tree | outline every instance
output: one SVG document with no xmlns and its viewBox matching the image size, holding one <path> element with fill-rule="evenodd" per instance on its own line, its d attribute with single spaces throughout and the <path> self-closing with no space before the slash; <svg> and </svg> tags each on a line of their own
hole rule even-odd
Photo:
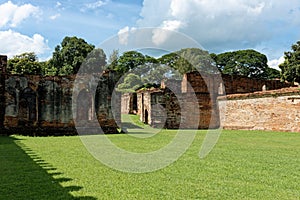
<svg viewBox="0 0 300 200">
<path fill-rule="evenodd" d="M 80 71 L 82 73 L 87 73 L 102 72 L 104 67 L 106 64 L 106 56 L 103 50 L 99 48 L 97 48 L 95 49 L 89 53 L 82 65 L 82 67 Z"/>
<path fill-rule="evenodd" d="M 172 68 L 172 72 L 177 75 L 174 76 L 179 76 L 176 73 L 178 73 L 182 75 L 189 72 L 194 71 L 200 71 L 210 73 L 218 73 L 218 71 L 213 64 L 214 64 L 214 60 L 212 59 L 207 51 L 202 50 L 198 48 L 185 48 L 187 49 L 182 49 L 179 51 L 173 52 L 169 54 L 163 55 L 159 60 L 161 64 L 164 64 Z M 173 71 L 174 70 L 178 72 Z"/>
<path fill-rule="evenodd" d="M 113 52 L 109 55 L 108 66 L 109 69 L 116 69 L 117 67 L 119 56 L 119 50 L 113 50 Z"/>
<path fill-rule="evenodd" d="M 284 55 L 285 61 L 281 64 L 279 66 L 282 71 L 281 72 L 281 78 L 284 80 L 292 82 L 300 82 L 300 41 L 299 41 L 291 47 L 292 51 L 285 52 Z"/>
<path fill-rule="evenodd" d="M 268 75 L 268 79 L 270 80 L 275 79 L 280 79 L 281 75 L 280 71 L 276 69 L 272 68 L 269 67 L 267 70 Z"/>
<path fill-rule="evenodd" d="M 124 74 L 137 67 L 145 64 L 145 57 L 142 53 L 135 51 L 130 51 L 123 53 L 123 55 L 119 57 L 116 64 L 112 66 L 111 66 L 113 70 L 115 70 L 121 74 Z"/>
<path fill-rule="evenodd" d="M 142 53 L 135 51 L 129 51 L 124 53 L 120 56 L 118 56 L 118 51 L 114 51 L 109 60 L 109 68 L 117 71 L 120 77 L 120 84 L 118 87 L 120 91 L 133 91 L 138 88 L 132 87 L 138 82 L 140 86 L 143 85 L 150 85 L 159 83 L 163 78 L 164 73 L 160 70 L 157 59 L 147 55 L 143 55 Z M 137 82 L 133 77 L 139 77 L 139 81 Z"/>
<path fill-rule="evenodd" d="M 63 75 L 76 74 L 78 71 L 83 62 L 91 51 L 95 49 L 94 45 L 89 44 L 84 40 L 80 38 L 74 37 L 65 37 L 61 43 L 61 45 L 56 46 L 54 51 L 52 57 L 49 62 L 49 67 L 50 69 L 54 68 L 58 69 L 56 71 L 57 75 Z"/>
<path fill-rule="evenodd" d="M 38 59 L 35 53 L 31 52 L 27 53 L 25 53 L 18 55 L 17 55 L 12 58 L 8 60 L 7 72 L 13 74 L 25 74 L 36 75 L 41 74 L 42 70 L 42 66 L 41 63 L 38 62 Z"/>
<path fill-rule="evenodd" d="M 51 67 L 50 68 L 49 61 L 43 61 L 45 62 L 40 62 L 41 66 L 41 73 L 42 75 L 51 76 L 55 76 L 57 73 L 57 68 Z"/>
<path fill-rule="evenodd" d="M 118 89 L 119 91 L 124 92 L 135 92 L 135 90 L 140 87 L 141 87 L 142 83 L 140 76 L 139 76 L 135 74 L 130 73 L 124 78 L 124 82 L 120 84 L 119 83 Z"/>
<path fill-rule="evenodd" d="M 254 50 L 238 50 L 240 51 L 228 52 L 222 53 L 216 56 L 217 57 L 213 56 L 215 58 L 216 66 L 225 74 L 246 76 L 252 78 L 268 79 L 270 76 L 269 77 L 269 72 L 274 72 L 268 67 L 267 63 L 268 61 L 266 56 Z"/>
</svg>

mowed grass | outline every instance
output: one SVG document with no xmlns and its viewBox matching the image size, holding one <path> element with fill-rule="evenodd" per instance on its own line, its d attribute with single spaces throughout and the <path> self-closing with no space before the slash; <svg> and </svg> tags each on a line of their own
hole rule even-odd
<svg viewBox="0 0 300 200">
<path fill-rule="evenodd" d="M 104 165 L 92 157 L 86 150 L 79 137 L 26 137 L 22 136 L 0 137 L 0 199 L 112 199 L 300 199 L 300 133 L 287 133 L 252 131 L 224 131 L 212 152 L 204 159 L 199 158 L 199 152 L 206 133 L 205 131 L 198 131 L 193 143 L 183 156 L 167 167 L 155 172 L 138 174 L 128 173 L 117 171 Z M 134 152 L 145 152 L 159 149 L 170 142 L 177 132 L 173 130 L 165 130 L 155 136 L 147 139 L 135 138 L 124 134 L 107 136 L 118 146 Z"/>
</svg>

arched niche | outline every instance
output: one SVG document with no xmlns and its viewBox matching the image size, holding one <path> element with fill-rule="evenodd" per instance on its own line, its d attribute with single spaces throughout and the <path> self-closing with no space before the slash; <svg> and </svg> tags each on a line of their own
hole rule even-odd
<svg viewBox="0 0 300 200">
<path fill-rule="evenodd" d="M 89 121 L 94 119 L 94 108 L 93 103 L 94 105 L 92 94 L 86 89 L 84 89 L 79 92 L 79 93 L 76 100 L 76 121 Z"/>
<path fill-rule="evenodd" d="M 61 101 L 62 95 L 61 88 L 58 83 L 52 80 L 47 80 L 45 81 L 43 80 L 39 83 L 38 88 L 38 115 L 39 121 L 55 122 L 60 120 L 60 115 Z"/>
<path fill-rule="evenodd" d="M 35 91 L 31 88 L 29 87 L 27 87 L 23 90 L 22 90 L 20 94 L 19 107 L 18 117 L 21 124 L 24 123 L 29 124 L 33 124 L 37 119 L 37 108 L 36 110 L 37 102 L 37 96 Z"/>
</svg>

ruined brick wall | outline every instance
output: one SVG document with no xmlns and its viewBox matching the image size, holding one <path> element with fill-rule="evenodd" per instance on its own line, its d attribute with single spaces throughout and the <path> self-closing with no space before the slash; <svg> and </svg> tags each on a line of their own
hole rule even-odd
<svg viewBox="0 0 300 200">
<path fill-rule="evenodd" d="M 155 91 L 151 90 L 145 90 L 137 93 L 138 112 L 138 114 L 140 117 L 140 121 L 141 121 L 147 124 L 151 124 L 152 122 L 151 113 L 152 108 L 151 103 L 151 94 Z"/>
<path fill-rule="evenodd" d="M 137 94 L 135 93 L 125 93 L 121 95 L 121 113 L 124 114 L 136 114 L 138 112 L 137 103 Z"/>
<path fill-rule="evenodd" d="M 2 128 L 4 127 L 4 123 L 5 107 L 5 71 L 7 64 L 7 56 L 0 55 L 0 128 Z"/>
<path fill-rule="evenodd" d="M 154 127 L 159 128 L 179 128 L 180 122 L 181 111 L 178 99 L 175 94 L 168 90 L 152 89 L 144 90 L 138 92 L 138 108 L 141 121 Z"/>
<path fill-rule="evenodd" d="M 131 95 L 128 93 L 124 94 L 122 94 L 121 99 L 121 106 L 122 104 L 121 109 L 121 113 L 124 114 L 129 114 L 130 112 L 130 103 Z"/>
<path fill-rule="evenodd" d="M 186 112 L 183 114 L 188 117 L 182 121 L 182 127 L 187 128 L 194 128 L 195 124 L 198 124 L 198 129 L 218 128 L 220 124 L 219 117 L 219 112 L 218 105 L 216 100 L 218 95 L 223 95 L 222 82 L 221 76 L 217 74 L 211 74 L 195 72 L 191 72 L 184 75 L 182 82 L 182 97 L 181 102 L 187 102 L 182 104 L 182 112 Z M 197 103 L 195 100 L 191 100 L 196 97 Z"/>
<path fill-rule="evenodd" d="M 5 75 L 5 92 L 4 90 L 5 104 L 4 127 L 8 130 L 16 131 L 16 133 L 27 134 L 59 134 L 76 134 L 74 121 L 77 126 L 93 127 L 101 125 L 102 130 L 106 133 L 117 133 L 117 124 L 121 119 L 120 115 L 121 99 L 118 95 L 112 100 L 112 94 L 116 81 L 113 72 L 105 72 L 101 75 L 80 75 L 76 77 L 78 87 L 74 88 L 75 76 L 68 76 L 60 77 L 50 76 L 46 77 L 29 75 L 27 76 Z"/>
<path fill-rule="evenodd" d="M 251 130 L 262 130 L 277 131 L 300 132 L 300 92 L 299 88 L 293 88 L 289 89 L 285 89 L 273 91 L 262 92 L 240 95 L 231 95 L 227 96 L 227 100 L 224 98 L 219 99 L 220 112 L 221 118 L 221 125 L 226 129 Z"/>
<path fill-rule="evenodd" d="M 140 113 L 139 113 L 141 121 L 150 124 L 152 127 L 174 129 L 182 128 L 189 129 L 199 129 L 218 128 L 220 123 L 219 118 L 218 106 L 216 102 L 216 96 L 211 98 L 211 95 L 206 93 L 199 93 L 195 94 L 191 93 L 186 93 L 176 94 L 166 89 L 164 90 L 148 91 L 138 92 L 138 102 Z"/>
<path fill-rule="evenodd" d="M 170 113 L 170 108 L 169 108 L 171 100 L 169 100 L 165 94 L 165 91 L 163 90 L 159 90 L 161 91 L 156 91 L 155 93 L 151 93 L 151 121 L 150 125 L 153 127 L 160 128 L 167 128 L 171 120 L 173 120 L 173 117 L 177 117 L 175 113 Z"/>
<path fill-rule="evenodd" d="M 219 75 L 214 75 L 203 73 L 200 74 L 199 72 L 192 72 L 184 75 L 182 82 L 182 93 L 217 93 L 221 82 L 221 76 Z"/>
<path fill-rule="evenodd" d="M 178 94 L 182 92 L 182 81 L 180 80 L 168 79 L 164 79 L 166 80 L 161 81 L 161 89 L 168 89 L 172 91 L 174 93 Z"/>
<path fill-rule="evenodd" d="M 242 76 L 234 75 L 228 75 L 226 74 L 218 75 L 195 72 L 191 72 L 184 75 L 182 83 L 182 92 L 185 93 L 193 92 L 198 93 L 217 93 L 222 95 L 221 88 L 222 86 L 226 94 L 250 93 L 253 92 L 267 90 L 275 90 L 290 87 L 295 85 L 290 83 L 282 82 L 279 80 L 263 80 L 250 78 Z"/>
<path fill-rule="evenodd" d="M 194 128 L 204 129 L 213 128 L 219 128 L 221 123 L 220 118 L 219 105 L 217 101 L 218 96 L 223 96 L 227 94 L 247 93 L 265 90 L 285 88 L 293 85 L 292 84 L 281 82 L 278 80 L 262 80 L 252 79 L 241 76 L 236 76 L 200 73 L 198 72 L 192 72 L 184 75 L 183 79 L 181 82 L 174 80 L 163 80 L 161 90 L 143 90 L 139 92 L 138 97 L 139 114 L 142 121 L 156 127 L 164 127 L 170 129 L 187 128 L 185 129 Z M 242 127 L 241 122 L 236 122 Z M 232 110 L 230 112 L 234 113 L 236 111 Z M 239 115 L 243 114 L 238 112 L 237 116 Z"/>
<path fill-rule="evenodd" d="M 174 128 L 197 129 L 201 129 L 218 128 L 220 123 L 219 122 L 219 116 L 218 107 L 216 101 L 216 97 L 206 93 L 183 93 L 183 94 L 176 96 L 178 97 L 172 96 L 166 104 L 168 116 L 166 124 L 167 128 Z"/>
<path fill-rule="evenodd" d="M 225 86 L 226 94 L 248 93 L 259 91 L 268 90 L 275 90 L 279 89 L 293 86 L 293 84 L 284 82 L 282 82 L 279 80 L 267 80 L 253 79 L 241 76 L 237 76 L 237 75 L 233 76 L 224 74 L 226 75 L 222 75 L 222 79 Z"/>
</svg>

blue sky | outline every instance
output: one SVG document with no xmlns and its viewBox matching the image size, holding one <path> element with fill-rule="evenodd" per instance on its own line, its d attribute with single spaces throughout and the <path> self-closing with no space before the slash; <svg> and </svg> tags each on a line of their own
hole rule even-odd
<svg viewBox="0 0 300 200">
<path fill-rule="evenodd" d="M 271 66 L 276 67 L 283 59 L 283 52 L 290 50 L 290 46 L 300 39 L 300 0 L 254 0 L 250 1 L 242 0 L 137 0 L 71 0 L 50 0 L 46 1 L 36 0 L 16 0 L 6 1 L 0 0 L 0 54 L 6 54 L 10 56 L 28 51 L 35 51 L 39 58 L 44 60 L 50 57 L 55 46 L 59 44 L 65 36 L 75 36 L 80 37 L 97 46 L 109 38 L 125 32 L 130 33 L 137 29 L 145 27 L 158 27 L 172 31 L 178 31 L 194 39 L 210 52 L 218 53 L 228 51 L 242 49 L 255 49 L 267 55 Z"/>
</svg>

